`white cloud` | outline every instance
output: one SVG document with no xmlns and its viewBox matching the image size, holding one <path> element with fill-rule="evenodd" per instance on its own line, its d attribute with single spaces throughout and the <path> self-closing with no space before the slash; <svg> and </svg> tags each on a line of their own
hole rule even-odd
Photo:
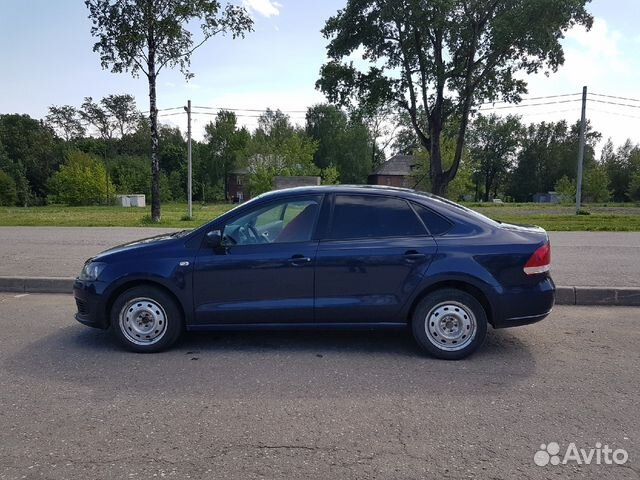
<svg viewBox="0 0 640 480">
<path fill-rule="evenodd" d="M 282 7 L 281 3 L 271 0 L 243 0 L 243 5 L 250 11 L 256 12 L 266 17 L 278 16 Z"/>
<path fill-rule="evenodd" d="M 614 28 L 602 18 L 596 17 L 592 29 L 588 32 L 581 26 L 575 27 L 566 33 L 566 37 L 562 42 L 565 54 L 565 62 L 556 73 L 551 73 L 548 77 L 541 73 L 536 75 L 520 75 L 528 84 L 529 96 L 533 97 L 581 92 L 583 85 L 587 85 L 590 94 L 595 93 L 622 96 L 637 97 L 637 84 L 635 80 L 640 74 L 640 69 L 636 57 L 630 54 L 628 45 L 622 33 Z M 587 116 L 596 130 L 602 133 L 604 139 L 611 137 L 616 144 L 623 143 L 629 136 L 637 141 L 640 128 L 640 112 L 636 109 L 599 103 L 591 100 L 605 100 L 589 94 L 587 106 Z M 522 115 L 525 122 L 556 121 L 564 119 L 572 123 L 578 121 L 580 114 L 579 95 L 575 95 L 575 102 L 555 104 L 543 104 L 548 101 L 537 101 L 541 104 L 536 107 L 506 109 L 495 112 L 502 114 L 511 113 Z M 565 98 L 551 98 L 548 102 L 569 100 Z"/>
</svg>

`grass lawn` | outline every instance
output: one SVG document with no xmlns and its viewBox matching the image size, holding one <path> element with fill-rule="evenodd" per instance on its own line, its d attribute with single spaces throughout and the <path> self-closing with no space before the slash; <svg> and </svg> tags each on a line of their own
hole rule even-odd
<svg viewBox="0 0 640 480">
<path fill-rule="evenodd" d="M 232 206 L 228 204 L 194 205 L 193 210 L 194 218 L 188 221 L 181 220 L 186 215 L 187 205 L 173 203 L 162 205 L 162 220 L 160 225 L 149 221 L 150 208 L 130 208 L 97 206 L 93 207 L 69 207 L 56 205 L 24 208 L 14 207 L 0 207 L 0 226 L 127 226 L 131 227 L 146 226 L 182 228 L 196 227 L 229 210 Z M 468 206 L 494 219 L 511 223 L 534 224 L 551 231 L 640 231 L 640 205 L 631 204 L 586 205 L 585 208 L 591 215 L 575 215 L 573 207 L 527 203 L 498 205 L 473 203 Z"/>
<path fill-rule="evenodd" d="M 72 207 L 56 205 L 23 208 L 17 207 L 0 207 L 0 226 L 112 226 L 135 227 L 150 226 L 154 227 L 191 228 L 199 226 L 229 210 L 233 206 L 228 204 L 193 205 L 193 219 L 186 221 L 181 219 L 187 214 L 187 203 L 181 204 L 172 203 L 162 205 L 162 221 L 158 224 L 150 221 L 151 207 L 141 208 L 127 208 L 112 206 Z"/>
<path fill-rule="evenodd" d="M 575 215 L 575 206 L 548 205 L 528 203 L 508 204 L 476 204 L 467 204 L 467 206 L 491 218 L 510 223 L 532 224 L 540 226 L 550 231 L 640 231 L 640 206 L 636 204 L 595 204 L 582 206 L 584 210 L 588 211 L 591 215 Z"/>
</svg>

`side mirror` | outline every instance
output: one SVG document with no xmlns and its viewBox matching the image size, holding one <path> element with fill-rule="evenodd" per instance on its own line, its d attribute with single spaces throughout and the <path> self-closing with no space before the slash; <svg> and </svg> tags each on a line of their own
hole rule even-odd
<svg viewBox="0 0 640 480">
<path fill-rule="evenodd" d="M 209 231 L 206 235 L 206 240 L 208 245 L 213 248 L 219 248 L 222 244 L 222 231 L 220 230 L 211 230 L 213 231 Z"/>
</svg>

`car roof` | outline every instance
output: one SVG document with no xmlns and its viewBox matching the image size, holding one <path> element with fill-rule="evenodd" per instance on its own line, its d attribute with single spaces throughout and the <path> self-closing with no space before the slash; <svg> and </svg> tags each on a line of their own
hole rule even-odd
<svg viewBox="0 0 640 480">
<path fill-rule="evenodd" d="M 404 188 L 375 185 L 325 185 L 321 186 L 304 186 L 271 191 L 259 196 L 262 198 L 275 198 L 279 196 L 283 196 L 293 194 L 317 194 L 340 193 L 376 193 L 374 194 L 396 195 L 406 197 L 413 197 L 417 199 L 427 197 L 432 197 L 430 193 Z"/>
</svg>

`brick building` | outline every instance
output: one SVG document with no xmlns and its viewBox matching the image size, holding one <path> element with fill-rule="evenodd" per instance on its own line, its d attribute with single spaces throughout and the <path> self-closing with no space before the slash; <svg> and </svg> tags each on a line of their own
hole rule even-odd
<svg viewBox="0 0 640 480">
<path fill-rule="evenodd" d="M 399 154 L 392 157 L 381 165 L 375 173 L 368 176 L 368 183 L 374 185 L 380 185 L 398 187 L 413 188 L 415 181 L 412 176 L 416 166 L 416 159 L 410 155 L 401 155 Z"/>
</svg>

